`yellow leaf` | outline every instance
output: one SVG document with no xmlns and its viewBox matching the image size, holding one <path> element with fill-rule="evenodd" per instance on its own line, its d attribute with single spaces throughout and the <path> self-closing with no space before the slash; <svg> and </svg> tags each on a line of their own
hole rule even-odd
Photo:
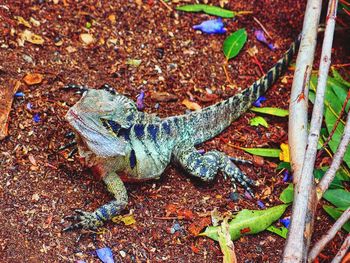
<svg viewBox="0 0 350 263">
<path fill-rule="evenodd" d="M 29 28 L 31 28 L 31 24 L 22 17 L 20 16 L 15 16 L 15 20 L 16 19 L 18 20 L 18 24 L 21 24 Z"/>
<path fill-rule="evenodd" d="M 189 101 L 188 99 L 184 99 L 182 102 L 182 104 L 186 106 L 188 109 L 193 110 L 201 110 L 201 106 L 198 104 L 194 102 Z"/>
<path fill-rule="evenodd" d="M 282 143 L 281 142 L 280 149 L 281 147 L 281 152 L 279 154 L 279 159 L 282 161 L 286 162 L 290 162 L 290 157 L 289 148 L 288 144 Z"/>
<path fill-rule="evenodd" d="M 42 45 L 44 43 L 44 39 L 40 36 L 26 29 L 20 35 L 22 40 L 25 41 L 29 42 L 33 44 Z"/>
<path fill-rule="evenodd" d="M 112 220 L 115 223 L 122 222 L 127 226 L 131 225 L 136 223 L 136 220 L 135 220 L 133 215 L 131 214 L 132 215 L 127 215 L 123 216 L 121 215 L 113 217 Z"/>
</svg>

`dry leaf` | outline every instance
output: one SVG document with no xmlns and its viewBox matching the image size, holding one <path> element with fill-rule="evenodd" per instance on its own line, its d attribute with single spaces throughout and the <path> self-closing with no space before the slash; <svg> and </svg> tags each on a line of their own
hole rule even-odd
<svg viewBox="0 0 350 263">
<path fill-rule="evenodd" d="M 42 45 L 44 43 L 44 39 L 40 36 L 26 29 L 21 33 L 20 34 L 20 39 L 24 44 L 24 40 L 25 41 L 29 42 L 33 44 Z"/>
<path fill-rule="evenodd" d="M 112 14 L 108 16 L 109 21 L 110 19 L 111 24 L 114 24 L 112 25 L 116 24 L 116 16 L 113 14 Z"/>
<path fill-rule="evenodd" d="M 31 24 L 22 17 L 20 16 L 15 16 L 15 20 L 16 18 L 18 22 L 18 24 L 21 24 L 29 28 L 31 28 Z"/>
<path fill-rule="evenodd" d="M 43 79 L 43 76 L 41 74 L 35 73 L 29 73 L 23 78 L 24 82 L 28 85 L 33 85 L 41 83 Z"/>
<path fill-rule="evenodd" d="M 82 33 L 81 35 L 80 33 L 80 38 L 83 43 L 87 45 L 89 45 L 95 42 L 95 41 L 94 37 L 90 34 L 86 33 Z"/>
<path fill-rule="evenodd" d="M 182 104 L 186 106 L 188 109 L 193 110 L 201 110 L 201 106 L 198 104 L 194 102 L 189 101 L 188 99 L 184 99 L 182 102 Z"/>
<path fill-rule="evenodd" d="M 169 92 L 155 92 L 151 93 L 151 98 L 159 102 L 166 102 L 175 101 L 179 98 L 176 95 L 168 93 Z"/>
<path fill-rule="evenodd" d="M 36 166 L 37 164 L 35 159 L 33 155 L 31 154 L 29 154 L 28 158 L 32 165 Z"/>
</svg>

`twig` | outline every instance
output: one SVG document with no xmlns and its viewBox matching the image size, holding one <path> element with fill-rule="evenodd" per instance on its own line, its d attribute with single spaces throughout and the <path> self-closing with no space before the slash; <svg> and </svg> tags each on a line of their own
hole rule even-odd
<svg viewBox="0 0 350 263">
<path fill-rule="evenodd" d="M 168 10 L 173 11 L 173 9 L 166 3 L 162 0 L 159 0 L 161 4 L 163 4 Z"/>
<path fill-rule="evenodd" d="M 313 261 L 326 245 L 326 244 L 334 238 L 336 234 L 347 221 L 349 220 L 350 216 L 350 206 L 339 218 L 329 230 L 326 234 L 322 236 L 322 237 L 314 246 L 310 252 L 308 258 L 309 256 L 309 261 Z"/>
<path fill-rule="evenodd" d="M 253 17 L 254 21 L 259 24 L 259 25 L 270 39 L 272 39 L 272 38 L 268 31 L 267 30 L 259 20 L 255 17 Z"/>
<path fill-rule="evenodd" d="M 322 178 L 320 182 L 317 187 L 317 194 L 318 200 L 320 200 L 325 191 L 326 191 L 333 180 L 337 171 L 339 168 L 343 159 L 345 153 L 350 141 L 350 114 L 348 114 L 345 127 L 344 128 L 344 132 L 336 152 L 334 155 L 333 160 L 330 167 L 329 168 Z"/>
<path fill-rule="evenodd" d="M 293 149 L 292 159 L 293 163 L 292 167 L 297 169 L 295 183 L 296 183 L 291 221 L 287 243 L 284 251 L 283 262 L 302 262 L 306 261 L 307 255 L 312 233 L 314 212 L 315 212 L 317 202 L 313 178 L 313 173 L 316 157 L 318 140 L 322 123 L 324 104 L 324 96 L 330 63 L 331 51 L 334 32 L 337 0 L 330 0 L 328 8 L 325 33 L 322 49 L 317 90 L 316 95 L 311 122 L 309 134 L 307 140 L 307 148 L 304 143 L 307 126 L 307 109 L 308 89 L 304 89 L 303 82 L 303 75 L 299 72 L 307 72 L 307 86 L 309 83 L 310 73 L 312 65 L 315 49 L 318 23 L 323 1 L 308 0 L 306 9 L 303 27 L 303 36 L 300 49 L 297 60 L 297 65 L 294 77 L 292 91 L 290 108 L 289 131 L 291 149 Z M 297 101 L 298 95 L 304 91 L 304 100 Z M 295 154 L 301 154 L 302 159 Z M 301 142 L 301 147 L 297 145 Z M 305 52 L 311 52 L 306 55 Z"/>
<path fill-rule="evenodd" d="M 318 153 L 316 158 L 319 158 L 322 153 L 324 148 L 326 148 L 329 142 L 332 138 L 338 126 L 339 122 L 340 122 L 343 115 L 345 111 L 346 106 L 350 98 L 350 89 L 347 94 L 347 96 L 344 102 L 341 110 L 335 124 L 334 125 L 328 137 L 324 143 L 323 142 L 322 149 Z"/>
<path fill-rule="evenodd" d="M 347 238 L 345 240 L 342 245 L 340 249 L 334 258 L 331 263 L 339 263 L 341 261 L 345 254 L 348 250 L 350 246 L 350 234 L 348 234 Z M 349 261 L 343 261 L 345 263 Z"/>
</svg>

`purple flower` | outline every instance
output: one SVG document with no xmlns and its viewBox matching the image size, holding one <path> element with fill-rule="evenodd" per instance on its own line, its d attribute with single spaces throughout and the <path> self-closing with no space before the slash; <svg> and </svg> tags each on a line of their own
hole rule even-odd
<svg viewBox="0 0 350 263">
<path fill-rule="evenodd" d="M 280 222 L 287 228 L 289 228 L 290 222 L 290 217 L 286 217 L 282 219 L 280 219 Z"/>
<path fill-rule="evenodd" d="M 13 95 L 16 97 L 24 97 L 24 93 L 22 92 L 17 92 Z"/>
<path fill-rule="evenodd" d="M 32 109 L 32 105 L 29 101 L 26 106 L 27 109 L 30 110 Z"/>
<path fill-rule="evenodd" d="M 269 43 L 266 38 L 264 32 L 261 30 L 255 30 L 255 32 L 254 33 L 257 40 L 265 44 L 269 47 L 270 50 L 274 51 L 276 48 L 273 43 Z"/>
<path fill-rule="evenodd" d="M 34 122 L 36 123 L 40 122 L 40 114 L 38 113 L 36 113 L 33 117 Z"/>
<path fill-rule="evenodd" d="M 205 150 L 203 149 L 199 149 L 196 151 L 200 154 L 204 154 L 205 152 Z"/>
<path fill-rule="evenodd" d="M 252 104 L 256 107 L 260 107 L 263 105 L 261 103 L 267 100 L 266 99 L 264 96 L 261 96 Z"/>
<path fill-rule="evenodd" d="M 250 200 L 253 200 L 253 198 L 251 194 L 249 192 L 245 191 L 244 194 L 245 197 Z"/>
<path fill-rule="evenodd" d="M 137 109 L 139 110 L 143 110 L 145 106 L 144 105 L 145 92 L 142 90 L 140 94 L 137 97 L 136 106 L 137 104 Z"/>
<path fill-rule="evenodd" d="M 210 20 L 205 21 L 198 25 L 193 26 L 193 29 L 202 31 L 203 32 L 209 34 L 222 34 L 226 32 L 226 30 L 224 27 L 224 23 L 223 23 L 221 18 L 216 19 Z"/>
<path fill-rule="evenodd" d="M 96 253 L 99 259 L 104 263 L 114 263 L 113 254 L 110 248 L 109 247 L 105 247 L 96 250 Z"/>
<path fill-rule="evenodd" d="M 292 176 L 288 170 L 285 170 L 283 173 L 284 178 L 283 176 L 283 182 L 287 182 L 292 181 Z"/>
<path fill-rule="evenodd" d="M 257 203 L 258 206 L 263 209 L 264 207 L 265 209 L 265 206 L 262 201 L 258 200 Z"/>
</svg>

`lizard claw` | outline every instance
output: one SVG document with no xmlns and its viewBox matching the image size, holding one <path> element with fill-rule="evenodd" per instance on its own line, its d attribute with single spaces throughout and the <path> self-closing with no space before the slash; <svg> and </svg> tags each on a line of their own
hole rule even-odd
<svg viewBox="0 0 350 263">
<path fill-rule="evenodd" d="M 72 224 L 69 226 L 63 229 L 63 232 L 65 232 L 77 229 L 95 229 L 98 227 L 103 225 L 103 221 L 99 218 L 95 212 L 87 212 L 80 210 L 75 210 L 76 214 L 77 215 L 73 215 L 65 217 L 65 219 L 77 221 L 79 222 Z"/>
</svg>

